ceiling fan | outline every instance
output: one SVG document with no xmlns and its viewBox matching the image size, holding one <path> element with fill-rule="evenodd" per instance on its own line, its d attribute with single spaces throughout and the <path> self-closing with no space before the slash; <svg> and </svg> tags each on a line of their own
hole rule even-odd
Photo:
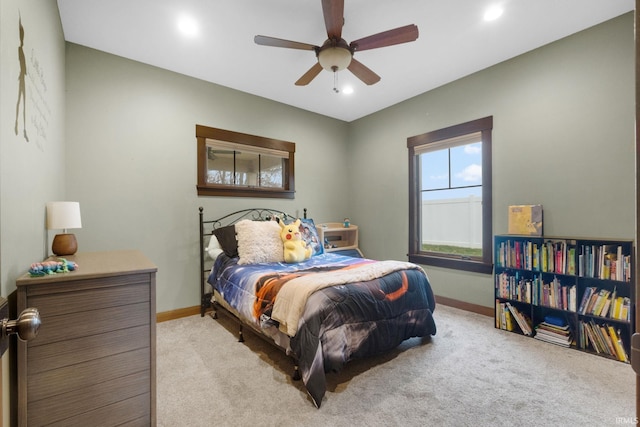
<svg viewBox="0 0 640 427">
<path fill-rule="evenodd" d="M 347 43 L 341 36 L 344 23 L 344 0 L 322 0 L 322 6 L 326 30 L 328 39 L 321 46 L 260 35 L 254 37 L 255 43 L 259 45 L 315 51 L 318 61 L 304 74 L 296 81 L 294 85 L 303 86 L 308 84 L 324 69 L 335 73 L 346 68 L 367 85 L 372 85 L 380 81 L 380 76 L 352 57 L 355 52 L 394 45 L 414 41 L 418 38 L 418 27 L 412 24 L 372 35 Z"/>
</svg>

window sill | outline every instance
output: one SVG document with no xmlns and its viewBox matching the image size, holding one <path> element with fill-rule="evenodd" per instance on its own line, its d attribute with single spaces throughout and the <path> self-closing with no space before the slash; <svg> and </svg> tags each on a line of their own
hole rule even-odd
<svg viewBox="0 0 640 427">
<path fill-rule="evenodd" d="M 241 187 L 235 188 L 218 188 L 196 185 L 198 196 L 214 196 L 237 197 L 277 198 L 294 199 L 295 197 L 295 191 L 285 190 L 276 190 L 252 188 Z"/>
<path fill-rule="evenodd" d="M 493 274 L 493 264 L 477 260 L 456 258 L 435 256 L 423 254 L 409 254 L 409 261 L 416 264 L 429 265 L 439 267 L 485 274 Z"/>
</svg>

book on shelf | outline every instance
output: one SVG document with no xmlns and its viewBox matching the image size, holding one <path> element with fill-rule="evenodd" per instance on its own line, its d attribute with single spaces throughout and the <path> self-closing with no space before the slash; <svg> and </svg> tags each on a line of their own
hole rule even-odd
<svg viewBox="0 0 640 427">
<path fill-rule="evenodd" d="M 597 325 L 600 330 L 601 336 L 602 336 L 606 346 L 607 346 L 608 354 L 614 356 L 618 357 L 617 356 L 614 344 L 613 343 L 612 338 L 609 334 L 607 327 L 608 326 L 602 325 Z"/>
<path fill-rule="evenodd" d="M 576 250 L 574 246 L 572 246 L 568 248 L 568 252 L 567 257 L 568 257 L 567 266 L 567 274 L 572 275 L 576 275 L 576 258 L 575 256 Z"/>
<path fill-rule="evenodd" d="M 630 311 L 631 299 L 628 297 L 616 296 L 614 299 L 612 296 L 611 307 L 609 317 L 613 319 L 630 321 Z"/>
<path fill-rule="evenodd" d="M 602 307 L 602 308 L 599 313 L 593 313 L 595 314 L 602 317 L 612 317 L 609 315 L 609 311 L 611 304 L 611 298 L 609 297 L 607 298 L 606 298 Z"/>
<path fill-rule="evenodd" d="M 564 319 L 554 316 L 548 315 L 544 317 L 544 322 L 549 325 L 551 325 L 555 327 L 558 327 L 563 328 L 568 326 Z"/>
<path fill-rule="evenodd" d="M 577 289 L 575 285 L 574 285 L 570 287 L 569 300 L 569 311 L 576 312 L 577 310 Z"/>
<path fill-rule="evenodd" d="M 586 287 L 584 291 L 578 311 L 578 313 L 583 314 L 587 312 L 588 307 L 591 303 L 592 298 L 597 292 L 597 288 L 595 287 Z"/>
<path fill-rule="evenodd" d="M 591 309 L 588 313 L 593 315 L 602 316 L 602 312 L 605 304 L 609 297 L 611 292 L 605 289 L 601 289 L 598 293 L 594 303 Z"/>
<path fill-rule="evenodd" d="M 615 330 L 611 325 L 607 325 L 607 328 L 615 349 L 616 356 L 618 357 L 618 360 L 625 362 L 629 362 L 629 358 L 626 352 L 622 343 L 620 330 Z"/>
<path fill-rule="evenodd" d="M 631 302 L 629 297 L 623 297 L 622 305 L 621 307 L 620 316 L 618 319 L 629 321 L 630 321 L 630 316 L 631 312 L 630 307 Z"/>
<path fill-rule="evenodd" d="M 504 311 L 505 323 L 505 329 L 508 331 L 513 331 L 513 325 L 514 321 L 512 316 L 510 312 L 506 310 Z"/>
<path fill-rule="evenodd" d="M 540 271 L 540 252 L 538 244 L 534 243 L 532 243 L 532 270 L 535 271 Z"/>
</svg>

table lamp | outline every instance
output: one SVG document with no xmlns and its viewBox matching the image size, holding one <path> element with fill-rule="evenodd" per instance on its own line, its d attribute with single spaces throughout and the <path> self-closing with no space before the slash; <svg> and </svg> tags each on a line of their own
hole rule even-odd
<svg viewBox="0 0 640 427">
<path fill-rule="evenodd" d="M 62 229 L 64 234 L 57 234 L 54 238 L 52 245 L 52 250 L 55 255 L 60 256 L 72 255 L 76 253 L 77 249 L 77 242 L 74 234 L 67 233 L 67 229 L 82 228 L 79 202 L 74 202 L 58 201 L 56 202 L 48 202 L 46 206 L 47 212 L 47 229 Z"/>
</svg>

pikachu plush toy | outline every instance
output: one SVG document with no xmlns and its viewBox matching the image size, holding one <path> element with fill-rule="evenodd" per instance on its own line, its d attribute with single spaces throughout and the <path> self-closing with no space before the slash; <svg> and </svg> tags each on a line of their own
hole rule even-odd
<svg viewBox="0 0 640 427">
<path fill-rule="evenodd" d="M 279 222 L 281 229 L 280 235 L 283 242 L 284 256 L 284 261 L 287 263 L 296 263 L 304 261 L 310 258 L 312 254 L 312 250 L 303 239 L 300 230 L 301 219 L 299 219 L 289 224 L 284 224 L 283 220 Z"/>
</svg>

